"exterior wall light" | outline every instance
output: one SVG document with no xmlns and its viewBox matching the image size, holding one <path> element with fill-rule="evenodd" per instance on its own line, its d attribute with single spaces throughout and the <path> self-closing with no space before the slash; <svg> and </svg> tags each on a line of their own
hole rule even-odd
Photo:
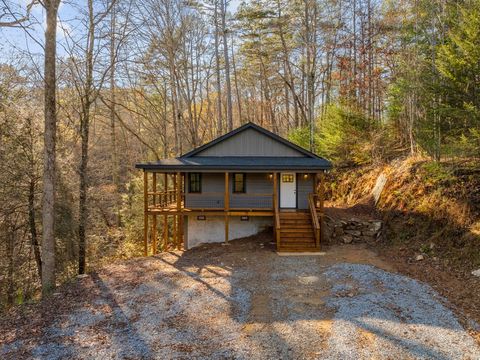
<svg viewBox="0 0 480 360">
<path fill-rule="evenodd" d="M 204 215 L 199 215 L 198 217 L 197 215 L 197 220 L 203 221 L 206 220 L 206 216 Z"/>
<path fill-rule="evenodd" d="M 243 221 L 249 221 L 249 217 L 247 216 L 241 216 L 240 220 Z"/>
</svg>

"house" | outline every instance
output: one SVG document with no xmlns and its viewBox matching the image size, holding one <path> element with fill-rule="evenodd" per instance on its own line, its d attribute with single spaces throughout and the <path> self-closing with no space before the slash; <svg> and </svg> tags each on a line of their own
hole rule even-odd
<svg viewBox="0 0 480 360">
<path fill-rule="evenodd" d="M 144 171 L 144 250 L 147 255 L 151 243 L 153 253 L 173 247 L 188 249 L 203 243 L 222 242 L 252 235 L 272 226 L 278 251 L 319 251 L 321 242 L 323 211 L 323 173 L 332 167 L 330 162 L 253 123 L 248 123 L 228 133 L 177 158 L 163 159 L 156 162 L 139 163 L 135 166 Z"/>
</svg>

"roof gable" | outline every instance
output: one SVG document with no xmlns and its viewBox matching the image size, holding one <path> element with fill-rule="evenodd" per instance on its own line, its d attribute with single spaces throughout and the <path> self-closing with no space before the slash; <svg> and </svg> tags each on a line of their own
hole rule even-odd
<svg viewBox="0 0 480 360">
<path fill-rule="evenodd" d="M 248 123 L 214 140 L 183 155 L 182 158 L 194 156 L 205 157 L 213 157 L 228 156 L 233 157 L 237 156 L 248 157 L 301 157 L 318 158 L 315 154 L 311 153 L 279 136 L 259 126 L 252 123 Z"/>
</svg>

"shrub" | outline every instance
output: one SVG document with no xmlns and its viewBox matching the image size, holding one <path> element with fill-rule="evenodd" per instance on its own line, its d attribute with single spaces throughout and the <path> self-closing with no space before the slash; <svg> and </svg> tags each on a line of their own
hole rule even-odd
<svg viewBox="0 0 480 360">
<path fill-rule="evenodd" d="M 314 146 L 316 151 L 319 155 L 324 156 L 338 165 L 357 165 L 370 163 L 378 158 L 383 156 L 384 143 L 388 137 L 380 125 L 375 121 L 363 115 L 359 111 L 337 105 L 330 105 L 327 109 L 325 114 L 317 123 L 317 130 L 314 135 Z M 289 135 L 289 138 L 292 142 L 309 149 L 310 137 L 310 132 L 308 127 L 304 127 L 293 130 Z"/>
</svg>

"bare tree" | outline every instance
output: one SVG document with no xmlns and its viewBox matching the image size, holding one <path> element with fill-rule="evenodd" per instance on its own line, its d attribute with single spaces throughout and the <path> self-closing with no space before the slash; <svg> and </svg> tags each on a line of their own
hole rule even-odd
<svg viewBox="0 0 480 360">
<path fill-rule="evenodd" d="M 44 163 L 42 225 L 43 232 L 42 243 L 42 288 L 44 294 L 48 293 L 56 286 L 55 277 L 55 200 L 56 158 L 57 122 L 56 104 L 56 57 L 57 17 L 60 0 L 45 0 L 43 3 L 46 13 L 45 47 L 44 64 L 44 81 L 45 85 L 44 102 L 45 126 L 44 133 Z"/>
<path fill-rule="evenodd" d="M 225 68 L 226 97 L 227 105 L 227 127 L 228 131 L 233 130 L 233 122 L 232 99 L 231 87 L 230 70 L 230 63 L 228 50 L 227 31 L 226 23 L 227 9 L 227 4 L 226 0 L 220 0 L 220 6 L 221 22 L 223 42 L 223 48 Z"/>
</svg>

